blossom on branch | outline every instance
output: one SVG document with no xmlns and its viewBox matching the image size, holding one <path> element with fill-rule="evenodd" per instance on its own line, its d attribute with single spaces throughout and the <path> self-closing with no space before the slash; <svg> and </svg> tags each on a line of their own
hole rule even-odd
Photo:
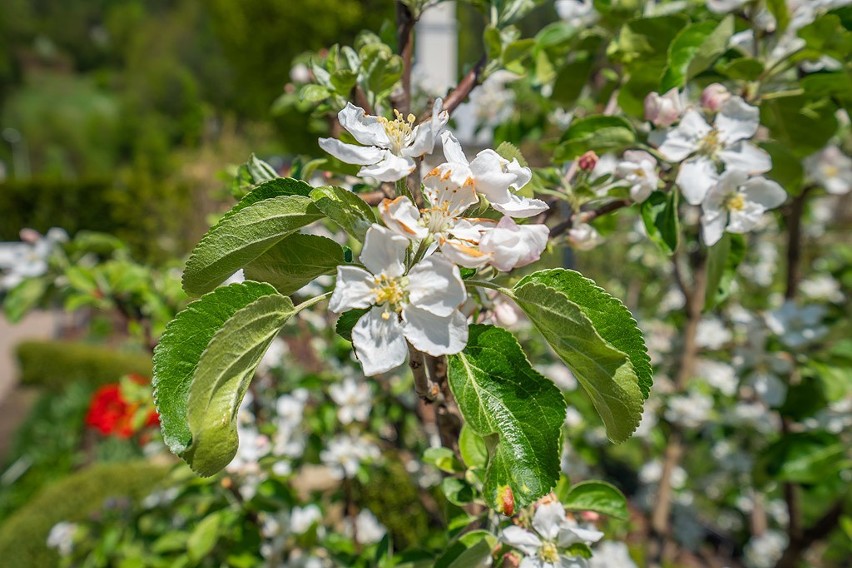
<svg viewBox="0 0 852 568">
<path fill-rule="evenodd" d="M 738 170 L 729 170 L 722 175 L 717 184 L 712 187 L 703 202 L 703 214 L 701 218 L 702 235 L 706 244 L 711 246 L 720 240 L 725 231 L 732 233 L 745 233 L 755 228 L 766 211 L 779 206 L 786 200 L 787 194 L 776 182 L 760 177 L 748 178 L 747 174 Z"/>
</svg>

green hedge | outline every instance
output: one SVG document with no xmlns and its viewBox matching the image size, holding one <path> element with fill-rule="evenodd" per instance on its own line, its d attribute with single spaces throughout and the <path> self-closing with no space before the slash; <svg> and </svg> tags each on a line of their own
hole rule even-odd
<svg viewBox="0 0 852 568">
<path fill-rule="evenodd" d="M 150 355 L 139 353 L 118 351 L 113 348 L 60 341 L 25 341 L 18 345 L 16 351 L 21 373 L 21 382 L 26 385 L 41 386 L 57 389 L 62 388 L 72 382 L 84 381 L 90 384 L 98 385 L 117 381 L 122 376 L 133 372 L 150 378 L 152 371 L 152 364 Z"/>
<path fill-rule="evenodd" d="M 170 466 L 156 465 L 143 460 L 122 463 L 94 465 L 47 487 L 25 506 L 9 517 L 0 527 L 0 557 L 5 568 L 41 568 L 58 565 L 59 558 L 56 552 L 46 546 L 46 539 L 52 527 L 60 521 L 81 521 L 100 509 L 106 499 L 113 497 L 127 497 L 137 500 L 146 496 L 160 483 L 170 470 Z"/>
</svg>

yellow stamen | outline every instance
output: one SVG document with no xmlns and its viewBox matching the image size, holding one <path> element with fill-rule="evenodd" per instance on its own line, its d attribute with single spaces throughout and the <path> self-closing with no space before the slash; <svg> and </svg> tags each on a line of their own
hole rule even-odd
<svg viewBox="0 0 852 568">
<path fill-rule="evenodd" d="M 395 108 L 394 112 L 396 119 L 390 120 L 384 117 L 377 117 L 378 122 L 382 124 L 388 137 L 390 140 L 393 152 L 398 155 L 405 144 L 407 138 L 412 134 L 416 118 L 412 113 L 405 117 Z"/>
<path fill-rule="evenodd" d="M 742 194 L 738 193 L 732 195 L 726 199 L 725 203 L 725 207 L 730 211 L 742 211 L 745 207 L 745 200 Z"/>
<path fill-rule="evenodd" d="M 557 548 L 555 544 L 550 542 L 543 542 L 540 549 L 538 554 L 542 561 L 549 563 L 555 564 L 559 562 L 559 553 Z"/>
</svg>

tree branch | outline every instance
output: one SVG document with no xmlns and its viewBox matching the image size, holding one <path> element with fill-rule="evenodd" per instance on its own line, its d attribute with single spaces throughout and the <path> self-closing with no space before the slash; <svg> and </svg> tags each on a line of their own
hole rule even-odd
<svg viewBox="0 0 852 568">
<path fill-rule="evenodd" d="M 567 219 L 554 226 L 550 231 L 550 239 L 558 236 L 569 230 L 573 227 L 575 218 L 581 223 L 588 223 L 601 216 L 628 206 L 632 203 L 629 199 L 619 199 L 607 203 L 596 209 L 589 210 L 576 213 Z"/>
<path fill-rule="evenodd" d="M 465 101 L 471 92 L 481 81 L 481 75 L 487 62 L 487 56 L 483 55 L 474 66 L 462 79 L 459 83 L 443 100 L 443 109 L 451 114 L 461 103 Z"/>
<path fill-rule="evenodd" d="M 398 51 L 403 61 L 403 67 L 401 79 L 402 89 L 399 97 L 394 100 L 394 106 L 405 116 L 410 112 L 411 104 L 411 76 L 413 57 L 413 32 L 416 21 L 409 7 L 403 2 L 398 0 L 396 4 L 397 35 Z"/>
</svg>

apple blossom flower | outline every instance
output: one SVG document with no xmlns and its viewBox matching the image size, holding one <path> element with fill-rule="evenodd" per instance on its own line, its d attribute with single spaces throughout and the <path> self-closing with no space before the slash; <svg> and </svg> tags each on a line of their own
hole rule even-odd
<svg viewBox="0 0 852 568">
<path fill-rule="evenodd" d="M 803 306 L 799 306 L 795 302 L 788 300 L 781 307 L 766 314 L 766 322 L 771 331 L 777 335 L 783 344 L 792 349 L 798 349 L 823 337 L 828 332 L 828 328 L 821 323 L 827 311 L 824 306 L 815 304 Z"/>
<path fill-rule="evenodd" d="M 852 187 L 852 159 L 843 153 L 837 145 L 831 145 L 805 159 L 804 166 L 808 177 L 825 188 L 828 193 L 836 195 L 841 195 L 849 192 Z"/>
<path fill-rule="evenodd" d="M 724 85 L 717 83 L 712 83 L 703 89 L 700 99 L 702 108 L 709 112 L 715 113 L 719 111 L 723 105 L 732 95 Z"/>
<path fill-rule="evenodd" d="M 579 250 L 590 250 L 596 247 L 603 242 L 603 240 L 597 230 L 587 223 L 577 223 L 570 229 L 566 233 L 567 238 L 571 246 Z"/>
<path fill-rule="evenodd" d="M 517 267 L 525 266 L 538 260 L 547 243 L 549 235 L 549 229 L 543 224 L 517 225 L 511 217 L 505 215 L 493 229 L 487 231 L 479 241 L 479 251 L 487 257 L 488 263 L 501 271 L 509 271 Z"/>
<path fill-rule="evenodd" d="M 845 296 L 841 290 L 839 282 L 827 273 L 810 277 L 801 281 L 799 285 L 799 289 L 804 297 L 808 299 L 836 303 L 842 302 Z"/>
<path fill-rule="evenodd" d="M 611 541 L 605 541 L 595 548 L 594 553 L 589 562 L 589 568 L 637 568 L 637 566 L 630 556 L 627 545 L 623 542 Z"/>
<path fill-rule="evenodd" d="M 570 25 L 575 28 L 584 28 L 596 22 L 599 16 L 594 6 L 593 0 L 556 0 L 555 5 L 557 13 L 561 19 Z"/>
<path fill-rule="evenodd" d="M 597 165 L 599 160 L 599 156 L 595 152 L 590 150 L 586 152 L 577 159 L 577 164 L 580 170 L 592 172 Z"/>
<path fill-rule="evenodd" d="M 318 143 L 322 149 L 344 162 L 363 166 L 359 172 L 359 176 L 368 176 L 384 182 L 391 182 L 404 178 L 416 168 L 415 158 L 431 153 L 438 135 L 447 123 L 449 116 L 447 112 L 442 110 L 442 99 L 436 99 L 433 107 L 431 120 L 415 126 L 416 117 L 410 113 L 406 118 L 396 111 L 396 118 L 392 120 L 379 116 L 366 115 L 365 110 L 350 103 L 337 114 L 341 125 L 362 145 L 348 144 L 332 138 L 321 138 Z"/>
<path fill-rule="evenodd" d="M 304 534 L 323 518 L 322 512 L 316 504 L 311 503 L 303 507 L 294 507 L 290 513 L 289 526 L 291 534 Z"/>
<path fill-rule="evenodd" d="M 329 393 L 333 401 L 338 405 L 337 414 L 338 418 L 342 424 L 348 424 L 354 421 L 362 422 L 367 420 L 372 406 L 372 396 L 368 383 L 358 382 L 351 378 L 347 378 L 342 382 L 329 386 Z"/>
<path fill-rule="evenodd" d="M 320 458 L 325 465 L 330 468 L 330 474 L 336 479 L 350 478 L 354 477 L 362 463 L 368 463 L 379 458 L 380 454 L 378 447 L 364 437 L 353 435 L 338 435 L 330 440 L 326 448 L 321 451 Z"/>
<path fill-rule="evenodd" d="M 339 266 L 337 270 L 337 282 L 329 304 L 329 310 L 339 313 L 353 309 L 372 308 L 356 322 L 352 332 L 353 345 L 366 375 L 370 376 L 391 370 L 404 362 L 408 351 L 406 339 L 418 350 L 434 356 L 459 353 L 464 347 L 468 335 L 466 317 L 457 309 L 467 297 L 458 267 L 439 255 L 430 255 L 405 273 L 404 259 L 409 240 L 375 223 L 367 232 L 361 259 L 367 270 L 353 266 Z"/>
<path fill-rule="evenodd" d="M 718 181 L 717 164 L 718 160 L 728 169 L 737 169 L 750 175 L 763 173 L 771 169 L 771 159 L 765 151 L 745 141 L 756 133 L 759 123 L 758 109 L 745 103 L 741 97 L 732 97 L 722 105 L 712 128 L 696 110 L 688 110 L 677 127 L 667 132 L 659 150 L 666 159 L 673 162 L 682 162 L 676 181 L 688 203 L 695 205 L 701 204 L 710 189 Z"/>
<path fill-rule="evenodd" d="M 744 559 L 745 563 L 748 568 L 770 568 L 775 565 L 781 558 L 787 546 L 788 540 L 787 536 L 783 532 L 776 530 L 767 530 L 763 534 L 754 537 L 746 543 L 744 550 Z"/>
<path fill-rule="evenodd" d="M 523 552 L 525 556 L 520 565 L 523 568 L 564 568 L 585 566 L 585 559 L 569 556 L 564 551 L 572 544 L 580 542 L 587 544 L 599 541 L 604 534 L 599 531 L 581 528 L 567 518 L 563 505 L 556 500 L 538 504 L 533 517 L 531 530 L 512 525 L 502 530 L 501 540 L 510 546 Z"/>
<path fill-rule="evenodd" d="M 347 536 L 354 538 L 362 545 L 368 545 L 376 543 L 382 540 L 385 535 L 387 530 L 378 520 L 372 512 L 366 509 L 362 509 L 354 519 L 354 527 L 352 521 L 349 517 L 343 520 L 343 533 Z"/>
<path fill-rule="evenodd" d="M 639 203 L 644 202 L 657 187 L 659 181 L 656 169 L 657 163 L 653 156 L 643 151 L 631 150 L 625 152 L 622 159 L 616 166 L 616 175 L 630 184 L 630 196 L 633 201 Z"/>
<path fill-rule="evenodd" d="M 655 92 L 649 93 L 644 100 L 644 110 L 645 118 L 658 127 L 669 127 L 680 119 L 684 111 L 684 106 L 680 95 L 676 87 L 667 92 L 662 96 Z"/>
<path fill-rule="evenodd" d="M 750 179 L 745 172 L 737 170 L 727 170 L 708 192 L 703 202 L 703 213 L 701 219 L 702 235 L 707 246 L 711 246 L 720 240 L 725 231 L 732 233 L 745 233 L 755 228 L 766 211 L 779 206 L 786 200 L 787 194 L 778 183 L 759 176 Z"/>
<path fill-rule="evenodd" d="M 4 243 L 0 246 L 0 291 L 12 289 L 25 279 L 38 277 L 44 275 L 48 269 L 48 259 L 54 248 L 59 244 L 68 240 L 68 235 L 63 229 L 54 227 L 43 236 L 35 230 L 29 229 L 23 229 L 20 233 L 22 242 Z"/>
<path fill-rule="evenodd" d="M 74 544 L 74 537 L 78 528 L 77 524 L 69 522 L 63 521 L 54 525 L 49 532 L 46 542 L 47 547 L 55 549 L 60 556 L 68 556 L 73 552 Z"/>
<path fill-rule="evenodd" d="M 711 317 L 700 320 L 697 327 L 696 336 L 696 343 L 701 347 L 713 350 L 721 349 L 732 337 L 732 333 L 720 319 Z"/>
<path fill-rule="evenodd" d="M 424 176 L 423 183 L 428 188 L 460 188 L 471 185 L 475 191 L 485 196 L 496 210 L 506 215 L 519 218 L 531 217 L 549 209 L 548 205 L 543 201 L 519 196 L 515 192 L 525 186 L 532 178 L 531 170 L 520 165 L 517 159 L 507 160 L 491 149 L 482 150 L 472 161 L 468 161 L 458 141 L 450 131 L 444 131 L 441 135 L 443 150 L 447 162 L 438 166 Z"/>
</svg>

